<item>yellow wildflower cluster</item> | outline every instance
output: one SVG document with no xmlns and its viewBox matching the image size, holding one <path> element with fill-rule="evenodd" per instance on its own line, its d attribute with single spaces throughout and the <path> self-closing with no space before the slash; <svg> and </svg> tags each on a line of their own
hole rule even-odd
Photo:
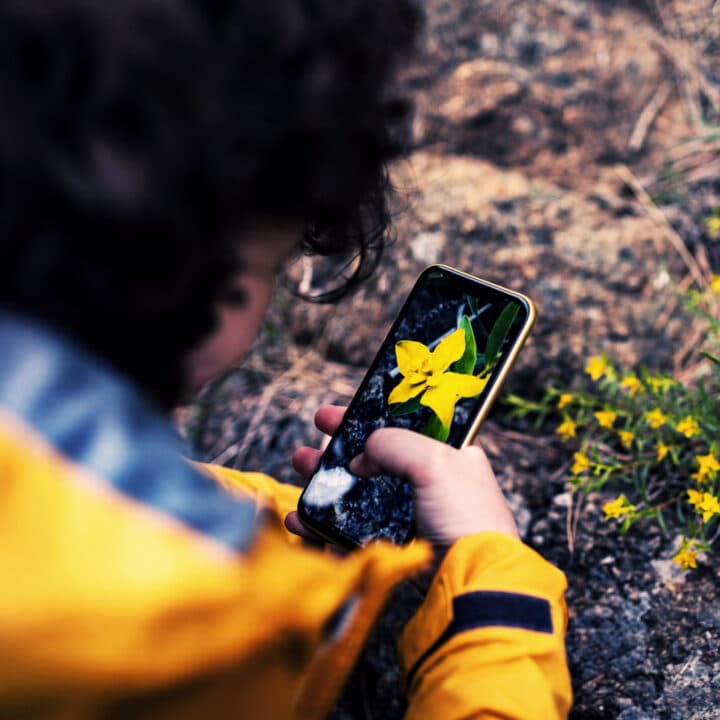
<svg viewBox="0 0 720 720">
<path fill-rule="evenodd" d="M 659 441 L 656 445 L 656 458 L 657 462 L 661 462 L 667 455 L 670 449 L 670 447 L 664 443 Z"/>
<path fill-rule="evenodd" d="M 705 219 L 705 224 L 707 228 L 710 235 L 713 236 L 720 235 L 720 214 L 715 214 Z"/>
<path fill-rule="evenodd" d="M 605 520 L 614 519 L 622 519 L 627 515 L 635 510 L 635 506 L 629 503 L 624 494 L 621 495 L 613 501 L 608 502 L 603 505 L 603 510 L 605 513 Z"/>
<path fill-rule="evenodd" d="M 635 437 L 635 433 L 631 431 L 625 430 L 619 430 L 618 435 L 622 446 L 626 448 L 630 448 L 632 444 Z"/>
<path fill-rule="evenodd" d="M 695 567 L 720 537 L 720 440 L 717 435 L 720 407 L 715 401 L 720 381 L 720 356 L 711 344 L 702 354 L 714 363 L 704 368 L 703 382 L 688 384 L 665 373 L 626 369 L 601 352 L 585 360 L 584 372 L 588 378 L 577 387 L 549 387 L 542 402 L 517 402 L 520 416 L 537 413 L 541 423 L 549 416 L 562 417 L 554 432 L 569 444 L 568 480 L 572 489 L 586 494 L 592 492 L 614 492 L 601 507 L 605 521 L 617 521 L 620 532 L 624 533 L 635 523 L 655 517 L 664 530 L 671 525 L 682 534 L 682 545 L 674 550 L 673 561 L 685 570 Z M 709 317 L 720 308 L 708 294 L 694 291 L 688 294 L 688 307 L 697 307 L 699 317 Z M 720 303 L 720 274 L 711 276 L 711 288 Z M 720 326 L 712 325 L 713 334 L 720 341 Z M 717 217 L 717 230 L 720 234 L 720 208 Z"/>
<path fill-rule="evenodd" d="M 715 294 L 720 294 L 720 274 L 713 274 L 710 279 L 710 290 Z"/>
<path fill-rule="evenodd" d="M 593 381 L 596 381 L 605 376 L 611 377 L 614 372 L 612 367 L 608 363 L 606 359 L 602 356 L 593 356 L 589 359 L 584 371 L 590 376 Z"/>
<path fill-rule="evenodd" d="M 576 436 L 576 423 L 567 417 L 555 430 L 556 434 L 559 434 L 562 440 L 567 440 L 571 438 Z"/>
<path fill-rule="evenodd" d="M 676 426 L 677 431 L 689 439 L 699 434 L 700 432 L 700 427 L 697 421 L 691 416 L 686 416 Z"/>
<path fill-rule="evenodd" d="M 696 568 L 697 564 L 696 560 L 698 552 L 693 545 L 683 545 L 673 558 L 674 562 L 680 565 L 681 569 L 685 571 L 691 568 Z"/>
<path fill-rule="evenodd" d="M 610 410 L 604 410 L 600 411 L 594 412 L 594 415 L 600 426 L 604 428 L 611 429 L 613 427 L 617 414 Z"/>
<path fill-rule="evenodd" d="M 587 455 L 583 453 L 579 452 L 575 452 L 573 458 L 574 456 L 574 462 L 571 468 L 571 472 L 575 475 L 581 474 L 590 468 L 591 462 Z"/>
<path fill-rule="evenodd" d="M 702 492 L 692 489 L 688 489 L 688 502 L 695 508 L 697 512 L 702 514 L 704 522 L 708 522 L 715 514 L 720 514 L 720 502 L 717 497 L 708 492 Z"/>
<path fill-rule="evenodd" d="M 656 429 L 662 426 L 666 423 L 668 419 L 666 415 L 658 408 L 654 408 L 654 409 L 645 413 L 645 419 L 647 423 L 651 428 Z"/>
<path fill-rule="evenodd" d="M 627 391 L 630 396 L 634 396 L 643 390 L 643 386 L 641 382 L 635 374 L 629 374 L 623 378 L 620 384 L 620 388 Z"/>
<path fill-rule="evenodd" d="M 658 394 L 662 394 L 671 388 L 676 382 L 671 378 L 663 377 L 648 377 L 647 381 L 654 393 Z"/>
<path fill-rule="evenodd" d="M 715 478 L 716 474 L 720 468 L 720 464 L 714 454 L 710 453 L 709 454 L 695 456 L 698 463 L 698 470 L 691 476 L 700 483 L 702 483 L 709 479 L 711 480 Z"/>
</svg>

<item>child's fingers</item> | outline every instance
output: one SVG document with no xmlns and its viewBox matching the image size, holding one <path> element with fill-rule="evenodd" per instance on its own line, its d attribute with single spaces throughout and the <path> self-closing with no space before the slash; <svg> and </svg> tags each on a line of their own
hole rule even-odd
<svg viewBox="0 0 720 720">
<path fill-rule="evenodd" d="M 366 478 L 382 474 L 383 468 L 365 453 L 361 453 L 351 460 L 349 464 L 349 470 L 354 474 Z"/>
<path fill-rule="evenodd" d="M 369 437 L 362 454 L 352 461 L 351 469 L 359 475 L 367 476 L 385 472 L 395 475 L 409 477 L 415 486 L 428 478 L 442 477 L 448 454 L 457 451 L 438 441 L 404 429 L 396 428 L 385 428 L 374 431 Z"/>
<path fill-rule="evenodd" d="M 297 512 L 291 511 L 286 515 L 284 523 L 287 530 L 307 540 L 316 545 L 324 545 L 325 543 L 324 539 L 309 530 L 303 525 L 298 516 Z"/>
<path fill-rule="evenodd" d="M 322 451 L 307 446 L 303 446 L 296 449 L 291 459 L 293 467 L 299 474 L 305 478 L 309 477 L 316 471 Z M 342 419 L 346 408 L 338 406 L 321 406 L 317 411 L 315 417 L 315 423 L 317 428 L 328 435 L 334 433 Z"/>
<path fill-rule="evenodd" d="M 343 418 L 346 408 L 339 406 L 328 406 L 321 406 L 317 411 L 315 417 L 315 423 L 317 428 L 328 435 L 332 435 L 335 431 Z"/>
<path fill-rule="evenodd" d="M 306 479 L 310 477 L 315 471 L 318 465 L 321 455 L 321 451 L 307 446 L 303 446 L 296 449 L 291 458 L 292 465 L 296 472 Z"/>
</svg>

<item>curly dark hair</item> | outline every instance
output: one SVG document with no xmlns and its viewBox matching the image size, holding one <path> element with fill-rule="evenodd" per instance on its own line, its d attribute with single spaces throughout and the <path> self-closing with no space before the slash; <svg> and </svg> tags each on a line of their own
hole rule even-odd
<svg viewBox="0 0 720 720">
<path fill-rule="evenodd" d="M 348 286 L 363 278 L 378 260 L 388 219 L 386 162 L 400 152 L 398 124 L 407 107 L 392 91 L 391 80 L 399 58 L 411 48 L 420 19 L 412 0 L 3 0 L 0 4 L 0 304 L 37 318 L 62 330 L 135 379 L 165 407 L 176 401 L 181 382 L 181 358 L 215 326 L 215 307 L 237 266 L 233 247 L 240 230 L 259 218 L 305 219 L 307 252 L 322 254 L 357 252 L 360 259 Z"/>
</svg>

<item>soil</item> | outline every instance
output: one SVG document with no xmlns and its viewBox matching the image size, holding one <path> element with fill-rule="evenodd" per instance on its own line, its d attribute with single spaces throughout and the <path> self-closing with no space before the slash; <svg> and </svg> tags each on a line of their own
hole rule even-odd
<svg viewBox="0 0 720 720">
<path fill-rule="evenodd" d="M 288 458 L 297 446 L 322 441 L 311 420 L 320 403 L 347 403 L 417 274 L 430 262 L 445 262 L 529 294 L 539 307 L 536 327 L 508 381 L 508 389 L 535 398 L 554 378 L 571 383 L 591 355 L 605 351 L 621 363 L 682 372 L 697 340 L 694 327 L 677 307 L 676 287 L 688 282 L 690 266 L 720 272 L 720 241 L 710 238 L 700 220 L 720 204 L 720 150 L 682 141 L 697 135 L 692 123 L 720 98 L 720 15 L 711 0 L 634 3 L 581 0 L 426 0 L 428 23 L 422 54 L 401 80 L 418 107 L 413 128 L 414 152 L 393 170 L 399 193 L 396 237 L 377 272 L 354 297 L 330 307 L 305 304 L 282 292 L 272 307 L 264 332 L 247 362 L 177 413 L 178 422 L 200 458 L 269 474 L 299 485 Z M 567 574 L 570 621 L 566 642 L 576 701 L 570 718 L 635 720 L 720 718 L 720 576 L 711 557 L 685 575 L 671 561 L 677 539 L 650 525 L 636 526 L 623 538 L 601 519 L 602 496 L 587 497 L 575 532 L 568 534 L 569 493 L 565 484 L 570 453 L 549 427 L 534 429 L 510 418 L 499 402 L 477 439 L 490 456 L 526 541 Z M 404 710 L 393 639 L 421 599 L 410 585 L 399 587 L 361 659 L 334 718 L 401 718 Z M 324 274 L 314 267 L 312 280 Z"/>
</svg>

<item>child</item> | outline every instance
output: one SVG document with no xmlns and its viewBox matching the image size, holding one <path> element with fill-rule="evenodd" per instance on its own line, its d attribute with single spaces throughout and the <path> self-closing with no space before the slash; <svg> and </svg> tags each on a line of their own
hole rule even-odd
<svg viewBox="0 0 720 720">
<path fill-rule="evenodd" d="M 9 0 L 0 5 L 0 223 L 0 465 L 3 479 L 0 624 L 0 717 L 173 717 L 313 718 L 327 715 L 392 585 L 441 560 L 426 599 L 400 639 L 411 718 L 563 717 L 571 701 L 564 651 L 564 576 L 523 544 L 485 456 L 478 447 L 459 451 L 407 431 L 388 429 L 373 434 L 355 467 L 360 474 L 383 470 L 406 475 L 414 485 L 419 532 L 426 542 L 403 548 L 379 544 L 342 558 L 305 548 L 297 536 L 305 532 L 292 512 L 298 491 L 262 475 L 189 464 L 162 414 L 181 397 L 231 367 L 252 344 L 282 264 L 296 252 L 359 255 L 349 286 L 363 279 L 377 260 L 387 219 L 384 164 L 398 153 L 398 108 L 391 82 L 396 63 L 411 46 L 419 18 L 410 0 L 130 0 L 92 3 L 85 0 Z M 336 426 L 343 410 L 322 407 L 316 424 L 328 433 Z M 317 462 L 317 451 L 301 447 L 293 460 L 306 476 Z"/>
</svg>

